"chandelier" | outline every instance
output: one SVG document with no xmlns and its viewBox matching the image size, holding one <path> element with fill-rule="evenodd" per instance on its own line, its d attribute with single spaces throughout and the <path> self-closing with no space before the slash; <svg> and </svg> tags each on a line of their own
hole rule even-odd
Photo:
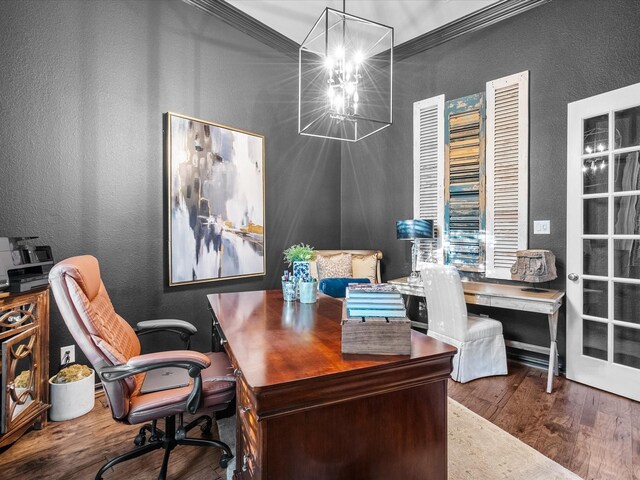
<svg viewBox="0 0 640 480">
<path fill-rule="evenodd" d="M 345 5 L 343 0 L 343 12 L 326 8 L 301 45 L 299 51 L 299 134 L 355 142 L 389 126 L 392 122 L 392 96 L 393 28 L 345 13 Z"/>
</svg>

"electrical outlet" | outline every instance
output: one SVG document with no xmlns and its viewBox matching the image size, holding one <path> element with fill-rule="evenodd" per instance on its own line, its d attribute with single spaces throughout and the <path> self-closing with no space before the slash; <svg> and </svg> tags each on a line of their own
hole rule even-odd
<svg viewBox="0 0 640 480">
<path fill-rule="evenodd" d="M 68 363 L 76 362 L 75 361 L 75 345 L 70 345 L 65 347 L 61 347 L 60 352 L 60 364 L 63 365 L 65 364 L 65 360 L 67 360 L 67 354 L 68 356 Z"/>
<path fill-rule="evenodd" d="M 539 221 L 534 221 L 534 234 L 550 234 L 550 221 L 548 220 L 537 220 Z"/>
</svg>

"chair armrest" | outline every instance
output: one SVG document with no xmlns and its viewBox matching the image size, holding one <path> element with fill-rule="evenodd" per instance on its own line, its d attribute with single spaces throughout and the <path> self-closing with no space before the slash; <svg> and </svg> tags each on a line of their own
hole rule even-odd
<svg viewBox="0 0 640 480">
<path fill-rule="evenodd" d="M 177 319 L 157 319 L 138 322 L 135 329 L 137 336 L 142 336 L 151 333 L 164 331 L 178 334 L 185 343 L 187 349 L 190 349 L 190 337 L 197 333 L 197 328 L 189 322 Z"/>
<path fill-rule="evenodd" d="M 145 354 L 131 357 L 126 364 L 134 368 L 152 366 L 162 362 L 172 362 L 186 364 L 195 366 L 201 369 L 208 368 L 211 364 L 211 360 L 204 354 L 199 352 L 187 350 L 170 350 L 172 351 L 167 351 Z"/>
<path fill-rule="evenodd" d="M 177 319 L 157 319 L 155 320 L 150 320 L 138 322 L 136 326 L 136 330 L 138 333 L 157 330 L 177 330 L 192 335 L 197 333 L 197 328 L 189 322 Z"/>
<path fill-rule="evenodd" d="M 193 388 L 187 400 L 187 408 L 190 413 L 194 414 L 199 406 L 202 389 L 202 383 L 201 370 L 208 367 L 211 363 L 210 359 L 204 354 L 187 350 L 178 350 L 141 355 L 130 358 L 127 364 L 103 367 L 98 372 L 101 379 L 106 382 L 111 382 L 124 379 L 130 376 L 160 368 L 171 367 L 175 367 L 187 369 L 190 377 L 194 378 L 194 383 Z"/>
</svg>

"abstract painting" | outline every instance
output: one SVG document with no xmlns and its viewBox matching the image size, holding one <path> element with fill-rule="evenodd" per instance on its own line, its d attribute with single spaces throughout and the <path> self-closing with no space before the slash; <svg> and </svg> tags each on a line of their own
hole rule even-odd
<svg viewBox="0 0 640 480">
<path fill-rule="evenodd" d="M 168 113 L 166 145 L 168 186 L 169 284 L 176 285 L 261 275 L 265 275 L 264 208 L 264 136 L 174 113 Z"/>
</svg>

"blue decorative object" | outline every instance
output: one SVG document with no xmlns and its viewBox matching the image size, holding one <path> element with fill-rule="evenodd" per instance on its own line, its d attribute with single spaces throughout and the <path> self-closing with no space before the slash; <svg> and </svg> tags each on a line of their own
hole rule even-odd
<svg viewBox="0 0 640 480">
<path fill-rule="evenodd" d="M 426 219 L 411 219 L 407 220 L 400 220 L 396 222 L 397 239 L 402 240 L 433 239 L 433 221 Z"/>
<path fill-rule="evenodd" d="M 346 289 L 349 283 L 371 283 L 368 278 L 325 278 L 319 282 L 319 290 L 325 294 L 335 298 L 344 298 L 346 294 Z"/>
<path fill-rule="evenodd" d="M 310 263 L 307 261 L 293 261 L 293 277 L 296 279 L 306 279 L 310 278 Z"/>
</svg>

